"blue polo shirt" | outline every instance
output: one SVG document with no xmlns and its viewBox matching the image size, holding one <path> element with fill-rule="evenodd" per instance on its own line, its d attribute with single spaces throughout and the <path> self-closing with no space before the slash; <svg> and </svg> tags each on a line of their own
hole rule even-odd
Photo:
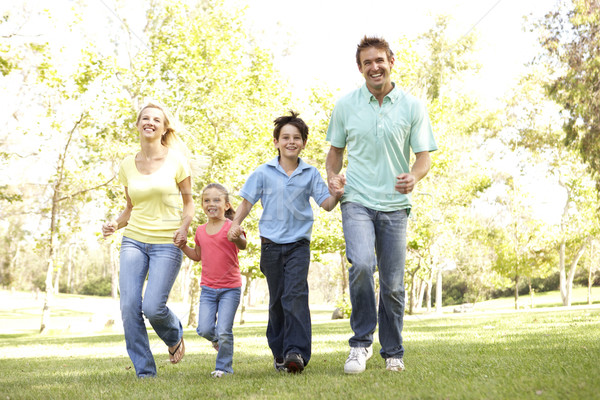
<svg viewBox="0 0 600 400">
<path fill-rule="evenodd" d="M 380 211 L 394 211 L 411 207 L 410 195 L 401 194 L 395 190 L 396 178 L 399 174 L 410 172 L 410 152 L 436 151 L 437 147 L 433 135 L 430 121 L 425 107 L 418 99 L 396 87 L 385 97 L 381 107 L 366 85 L 342 97 L 335 105 L 327 132 L 327 140 L 335 147 L 342 148 L 347 147 L 348 159 L 345 192 L 341 202 L 357 202 L 368 208 Z"/>
<path fill-rule="evenodd" d="M 279 157 L 276 158 L 258 167 L 249 177 L 240 191 L 240 196 L 254 205 L 260 199 L 263 208 L 263 212 L 259 222 L 259 229 L 260 235 L 278 244 L 292 243 L 304 239 L 310 240 L 313 222 L 313 212 L 309 201 L 311 196 L 319 206 L 330 196 L 327 186 L 316 168 L 299 159 L 299 164 L 295 171 L 289 177 L 279 163 Z"/>
</svg>

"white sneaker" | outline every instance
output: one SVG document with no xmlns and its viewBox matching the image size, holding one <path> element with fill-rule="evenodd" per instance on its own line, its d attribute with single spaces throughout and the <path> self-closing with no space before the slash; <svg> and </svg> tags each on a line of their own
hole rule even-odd
<svg viewBox="0 0 600 400">
<path fill-rule="evenodd" d="M 349 355 L 345 363 L 344 368 L 344 372 L 347 374 L 358 374 L 364 372 L 366 365 L 366 361 L 373 355 L 372 346 L 367 347 L 351 347 Z"/>
<path fill-rule="evenodd" d="M 389 371 L 402 371 L 406 368 L 404 366 L 403 359 L 401 358 L 395 358 L 391 357 L 393 358 L 388 358 L 384 361 L 386 361 L 386 369 Z"/>
<path fill-rule="evenodd" d="M 216 370 L 210 373 L 213 378 L 220 378 L 228 374 L 227 372 L 220 370 Z"/>
</svg>

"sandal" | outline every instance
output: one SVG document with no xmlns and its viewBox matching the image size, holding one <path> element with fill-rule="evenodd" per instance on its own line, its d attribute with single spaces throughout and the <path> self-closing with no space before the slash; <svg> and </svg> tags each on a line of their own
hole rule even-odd
<svg viewBox="0 0 600 400">
<path fill-rule="evenodd" d="M 173 365 L 181 361 L 185 353 L 185 347 L 184 343 L 183 338 L 181 338 L 177 345 L 173 346 L 175 350 L 171 351 L 171 347 L 169 347 L 170 361 Z"/>
</svg>

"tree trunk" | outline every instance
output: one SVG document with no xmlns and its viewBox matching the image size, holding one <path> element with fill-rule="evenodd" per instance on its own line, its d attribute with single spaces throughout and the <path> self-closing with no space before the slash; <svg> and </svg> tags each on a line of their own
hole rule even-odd
<svg viewBox="0 0 600 400">
<path fill-rule="evenodd" d="M 189 297 L 190 303 L 189 313 L 187 327 L 197 327 L 197 317 L 198 319 L 197 311 L 198 307 L 197 307 L 199 296 L 200 288 L 198 278 L 194 273 L 191 276 L 190 288 L 189 293 L 190 293 Z"/>
<path fill-rule="evenodd" d="M 252 277 L 252 273 L 247 273 L 249 274 L 245 274 L 246 282 L 246 284 L 243 291 L 241 300 L 240 319 L 240 325 L 241 325 L 245 324 L 244 315 L 245 315 L 246 305 L 246 301 L 244 301 L 248 298 L 250 285 L 251 285 L 253 280 Z"/>
<path fill-rule="evenodd" d="M 46 275 L 46 291 L 42 313 L 42 319 L 40 329 L 40 334 L 46 334 L 50 320 L 50 310 L 53 292 L 52 282 L 55 260 L 55 248 L 54 237 L 57 231 L 57 227 L 59 211 L 59 202 L 63 200 L 60 195 L 62 182 L 65 170 L 65 162 L 70 144 L 74 134 L 85 116 L 82 114 L 79 120 L 74 125 L 68 135 L 66 143 L 62 152 L 59 156 L 57 164 L 56 173 L 57 177 L 53 185 L 53 189 L 51 213 L 51 219 L 49 237 L 49 244 L 48 263 Z"/>
<path fill-rule="evenodd" d="M 56 267 L 55 281 L 53 289 L 54 289 L 54 294 L 57 295 L 59 294 L 59 286 L 60 278 L 62 270 L 62 262 L 59 262 L 58 265 L 57 269 Z"/>
<path fill-rule="evenodd" d="M 590 248 L 589 255 L 590 253 L 588 264 L 589 262 L 588 275 L 588 286 L 587 301 L 588 305 L 589 305 L 593 304 L 592 300 L 592 296 L 593 274 L 593 264 L 592 260 L 593 254 L 593 242 L 590 242 Z"/>
<path fill-rule="evenodd" d="M 442 270 L 441 266 L 438 266 L 436 284 L 436 313 L 442 314 Z"/>
<path fill-rule="evenodd" d="M 76 245 L 72 243 L 68 246 L 67 263 L 67 276 L 66 289 L 67 293 L 72 293 L 72 283 L 73 261 L 73 247 Z"/>
<path fill-rule="evenodd" d="M 519 278 L 520 278 L 518 274 L 516 274 L 515 277 L 515 285 L 514 292 L 515 306 L 515 310 L 518 310 L 518 304 L 519 296 L 518 292 Z"/>
<path fill-rule="evenodd" d="M 340 254 L 340 262 L 342 281 L 342 298 L 344 298 L 346 293 L 346 289 L 348 286 L 348 281 L 345 258 L 345 254 L 341 253 Z"/>
<path fill-rule="evenodd" d="M 565 254 L 566 242 L 564 238 L 560 241 L 559 250 L 559 279 L 560 277 L 559 285 L 561 297 L 562 302 L 563 306 L 566 306 L 568 302 L 568 298 L 567 287 L 568 289 L 565 267 Z"/>
<path fill-rule="evenodd" d="M 414 311 L 415 295 L 415 279 L 417 271 L 420 269 L 420 261 L 418 266 L 412 274 L 410 274 L 411 278 L 410 292 L 409 295 L 409 315 L 412 315 Z"/>
<path fill-rule="evenodd" d="M 578 250 L 576 255 L 570 265 L 566 281 L 567 286 L 566 295 L 566 304 L 562 303 L 566 306 L 570 307 L 571 305 L 572 290 L 574 277 L 576 270 L 577 265 L 585 250 L 590 239 L 589 235 L 583 242 L 581 246 Z"/>
<path fill-rule="evenodd" d="M 532 278 L 528 278 L 528 284 L 530 296 L 530 308 L 533 309 L 534 309 L 535 305 L 534 304 L 534 290 L 532 286 L 531 279 Z"/>
<path fill-rule="evenodd" d="M 119 290 L 118 292 L 119 284 L 119 274 L 120 266 L 118 260 L 117 253 L 112 242 L 110 242 L 108 246 L 108 252 L 110 264 L 111 274 L 111 298 L 116 301 L 119 297 Z"/>
</svg>

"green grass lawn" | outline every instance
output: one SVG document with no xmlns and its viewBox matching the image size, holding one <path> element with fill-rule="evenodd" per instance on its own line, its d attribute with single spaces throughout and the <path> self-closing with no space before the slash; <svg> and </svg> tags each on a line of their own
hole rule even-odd
<svg viewBox="0 0 600 400">
<path fill-rule="evenodd" d="M 127 357 L 122 333 L 65 334 L 55 331 L 43 337 L 31 332 L 0 334 L 0 399 L 127 399 L 210 398 L 277 399 L 281 398 L 302 399 L 323 398 L 364 399 L 600 399 L 600 307 L 519 312 L 452 314 L 437 316 L 410 316 L 406 318 L 404 330 L 406 371 L 399 373 L 387 372 L 378 353 L 378 340 L 374 345 L 375 352 L 364 373 L 356 376 L 344 376 L 343 365 L 348 353 L 347 341 L 351 333 L 348 321 L 316 321 L 313 327 L 313 357 L 303 374 L 297 375 L 275 372 L 265 338 L 265 325 L 256 320 L 251 326 L 235 326 L 234 375 L 219 379 L 211 378 L 216 353 L 207 341 L 197 336 L 193 330 L 185 330 L 187 355 L 179 365 L 169 364 L 166 346 L 150 331 L 152 348 L 157 362 L 159 375 L 156 379 L 138 380 Z M 18 320 L 14 315 L 1 323 Z"/>
</svg>

